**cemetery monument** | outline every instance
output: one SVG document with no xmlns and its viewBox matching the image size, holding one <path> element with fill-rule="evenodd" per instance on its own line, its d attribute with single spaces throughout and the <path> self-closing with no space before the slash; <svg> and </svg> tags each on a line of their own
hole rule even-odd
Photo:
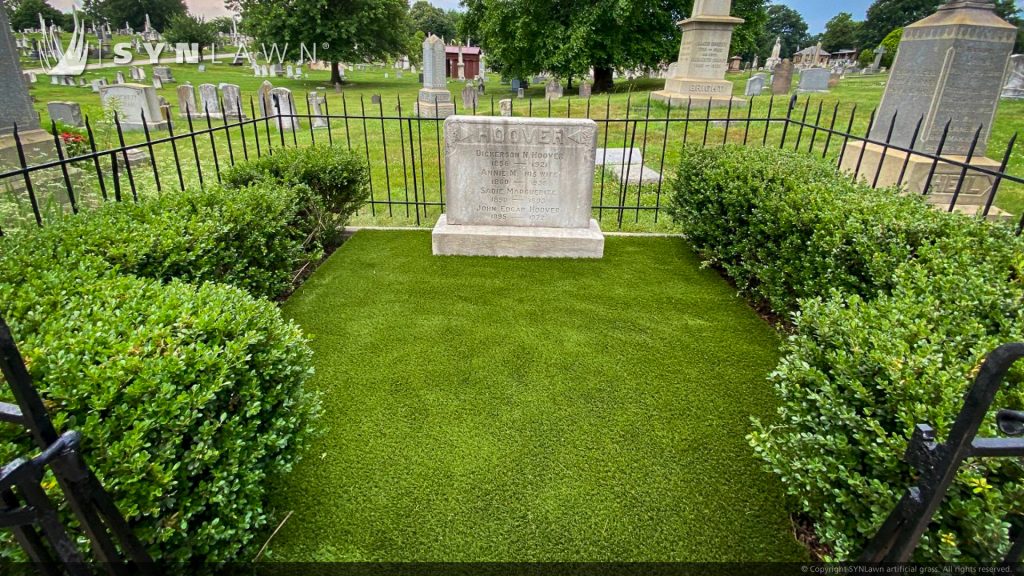
<svg viewBox="0 0 1024 576">
<path fill-rule="evenodd" d="M 445 69 L 446 64 L 445 45 L 441 39 L 433 34 L 423 42 L 423 76 L 424 87 L 419 91 L 416 106 L 416 112 L 417 116 L 428 118 L 447 118 L 455 113 L 451 94 L 448 90 Z"/>
<path fill-rule="evenodd" d="M 1011 57 L 1006 83 L 1001 92 L 1001 98 L 1008 99 L 1024 99 L 1024 54 L 1019 54 Z"/>
<path fill-rule="evenodd" d="M 591 218 L 597 125 L 591 120 L 532 118 L 452 116 L 445 121 L 446 195 L 446 213 L 440 217 L 433 231 L 433 254 L 440 255 L 570 258 L 603 258 L 604 237 L 597 222 Z"/>
</svg>

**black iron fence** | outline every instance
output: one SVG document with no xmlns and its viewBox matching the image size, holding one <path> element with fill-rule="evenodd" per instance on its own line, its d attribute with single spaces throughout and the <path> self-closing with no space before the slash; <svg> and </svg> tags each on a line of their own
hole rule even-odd
<svg viewBox="0 0 1024 576">
<path fill-rule="evenodd" d="M 253 97 L 247 103 L 219 113 L 161 110 L 166 129 L 150 130 L 143 113 L 140 132 L 127 132 L 117 111 L 99 120 L 86 119 L 82 136 L 62 134 L 51 124 L 53 153 L 36 159 L 16 126 L 15 133 L 16 168 L 0 174 L 0 232 L 24 225 L 43 225 L 59 214 L 78 211 L 108 201 L 137 201 L 145 196 L 219 180 L 223 167 L 295 146 L 340 146 L 364 157 L 371 172 L 371 199 L 353 222 L 364 225 L 431 225 L 444 210 L 443 119 L 416 116 L 415 103 L 390 98 L 306 93 L 303 113 L 290 93 L 286 103 L 276 95 L 258 107 Z M 968 212 L 983 217 L 1015 218 L 1019 234 L 1024 226 L 1024 178 L 1008 174 L 1017 136 L 1012 135 L 998 161 L 982 161 L 977 151 L 983 128 L 979 126 L 966 157 L 944 154 L 951 123 L 946 124 L 936 150 L 928 151 L 896 144 L 891 128 L 884 140 L 870 137 L 877 113 L 809 96 L 757 97 L 718 108 L 696 101 L 665 104 L 632 95 L 623 97 L 565 98 L 558 100 L 475 98 L 473 107 L 455 111 L 460 114 L 593 119 L 599 127 L 597 164 L 594 187 L 594 215 L 606 230 L 671 231 L 662 214 L 667 178 L 683 151 L 682 144 L 763 146 L 794 150 L 832 160 L 845 171 L 874 185 L 895 185 L 924 196 L 943 209 Z M 912 142 L 917 142 L 925 118 L 920 118 Z"/>
</svg>

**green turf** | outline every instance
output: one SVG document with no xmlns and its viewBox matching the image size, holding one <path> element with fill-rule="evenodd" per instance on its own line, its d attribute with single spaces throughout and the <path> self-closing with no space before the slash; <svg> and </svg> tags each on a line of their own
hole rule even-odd
<svg viewBox="0 0 1024 576">
<path fill-rule="evenodd" d="M 362 231 L 335 253 L 283 308 L 312 337 L 317 373 L 313 385 L 325 395 L 324 433 L 297 468 L 275 490 L 276 517 L 295 512 L 271 544 L 269 559 L 315 561 L 654 561 L 801 560 L 805 554 L 792 537 L 779 486 L 758 464 L 745 440 L 750 416 L 769 417 L 777 401 L 764 378 L 776 363 L 778 336 L 713 272 L 699 269 L 698 260 L 678 238 L 608 238 L 605 259 L 592 261 L 431 257 L 430 233 Z"/>
</svg>

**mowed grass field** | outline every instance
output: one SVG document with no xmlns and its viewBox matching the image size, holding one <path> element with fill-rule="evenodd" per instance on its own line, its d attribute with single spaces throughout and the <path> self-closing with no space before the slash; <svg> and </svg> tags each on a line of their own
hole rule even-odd
<svg viewBox="0 0 1024 576">
<path fill-rule="evenodd" d="M 135 167 L 131 178 L 141 196 L 217 180 L 217 168 L 285 146 L 330 145 L 346 147 L 367 160 L 372 172 L 372 202 L 353 220 L 354 224 L 432 226 L 442 211 L 444 192 L 442 121 L 409 119 L 420 83 L 414 74 L 383 66 L 349 70 L 341 93 L 330 86 L 328 71 L 308 71 L 307 79 L 255 78 L 250 68 L 229 66 L 230 53 L 222 52 L 218 63 L 207 63 L 205 73 L 192 64 L 170 65 L 178 84 L 166 84 L 158 93 L 172 105 L 175 134 L 207 129 L 207 120 L 178 117 L 176 89 L 181 83 L 232 83 L 240 85 L 249 118 L 254 118 L 249 102 L 264 81 L 292 90 L 299 114 L 308 114 L 306 94 L 315 91 L 326 95 L 331 127 L 313 130 L 304 118 L 298 131 L 281 133 L 273 122 L 257 122 L 152 146 L 156 170 L 149 166 Z M 686 142 L 783 146 L 784 122 L 767 123 L 764 118 L 785 118 L 789 98 L 761 96 L 730 109 L 672 108 L 649 100 L 650 91 L 661 89 L 664 81 L 652 79 L 617 80 L 614 93 L 585 99 L 575 96 L 576 88 L 565 90 L 566 97 L 552 102 L 544 101 L 544 86 L 533 84 L 519 100 L 497 75 L 491 74 L 475 109 L 464 109 L 460 94 L 463 84 L 453 80 L 449 85 L 460 114 L 498 114 L 500 99 L 512 97 L 515 116 L 594 118 L 599 126 L 598 147 L 640 149 L 646 166 L 669 177 Z M 672 232 L 675 226 L 655 210 L 663 203 L 664 184 L 622 185 L 616 178 L 600 169 L 595 173 L 594 214 L 605 230 Z M 799 95 L 792 118 L 865 135 L 871 113 L 881 99 L 887 76 L 848 76 L 829 94 Z M 51 86 L 46 75 L 29 88 L 45 125 L 49 124 L 45 103 L 58 100 L 79 102 L 92 127 L 98 150 L 119 146 L 118 133 L 90 87 Z M 1024 125 L 1024 102 L 1004 100 L 999 105 L 987 155 L 1000 161 L 1010 140 Z M 842 139 L 792 124 L 785 132 L 785 145 L 836 160 L 842 150 Z M 30 206 L 13 179 L 5 179 L 0 194 L 0 228 L 34 222 Z M 65 211 L 63 174 L 55 168 L 32 174 L 44 219 L 54 212 Z M 85 205 L 103 201 L 99 179 L 93 161 L 81 161 L 71 175 L 78 203 Z M 1016 215 L 1024 214 L 1024 186 L 1004 181 L 996 201 L 997 207 Z M 1009 174 L 1024 176 L 1024 148 L 1016 148 L 1009 161 Z M 119 69 L 129 78 L 128 67 L 87 70 L 85 80 L 103 77 L 111 81 Z M 107 195 L 112 198 L 114 184 L 107 156 L 100 163 Z M 748 73 L 731 75 L 737 97 L 741 99 Z M 124 133 L 128 145 L 146 142 L 143 132 Z M 164 130 L 151 132 L 152 140 L 168 137 Z M 121 175 L 121 186 L 126 189 L 130 183 L 126 173 Z M 209 126 L 224 126 L 224 121 L 213 118 Z M 148 84 L 152 78 L 151 66 L 145 65 Z"/>
<path fill-rule="evenodd" d="M 322 395 L 325 409 L 319 424 L 322 430 L 300 464 L 277 483 L 273 500 L 277 522 L 292 514 L 269 545 L 269 561 L 451 561 L 802 561 L 808 553 L 795 541 L 779 483 L 764 469 L 745 440 L 751 416 L 771 419 L 778 401 L 765 378 L 777 363 L 778 335 L 713 271 L 704 269 L 682 239 L 609 237 L 602 261 L 432 257 L 430 232 L 363 231 L 346 243 L 285 303 L 283 310 L 311 338 L 316 374 L 310 385 Z"/>
</svg>

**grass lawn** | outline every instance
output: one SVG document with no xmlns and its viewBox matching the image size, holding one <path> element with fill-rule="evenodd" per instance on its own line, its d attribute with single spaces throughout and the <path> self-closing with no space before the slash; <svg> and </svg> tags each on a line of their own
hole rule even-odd
<svg viewBox="0 0 1024 576">
<path fill-rule="evenodd" d="M 324 395 L 323 433 L 300 465 L 275 488 L 276 517 L 294 512 L 270 546 L 268 559 L 299 561 L 650 561 L 803 560 L 807 555 L 793 537 L 779 484 L 760 467 L 745 439 L 749 416 L 770 417 L 778 403 L 764 378 L 777 362 L 778 337 L 714 271 L 704 270 L 679 238 L 608 238 L 604 260 L 588 261 L 432 257 L 429 232 L 361 232 L 337 251 L 283 307 L 312 338 L 317 373 L 312 385 Z"/>
</svg>

